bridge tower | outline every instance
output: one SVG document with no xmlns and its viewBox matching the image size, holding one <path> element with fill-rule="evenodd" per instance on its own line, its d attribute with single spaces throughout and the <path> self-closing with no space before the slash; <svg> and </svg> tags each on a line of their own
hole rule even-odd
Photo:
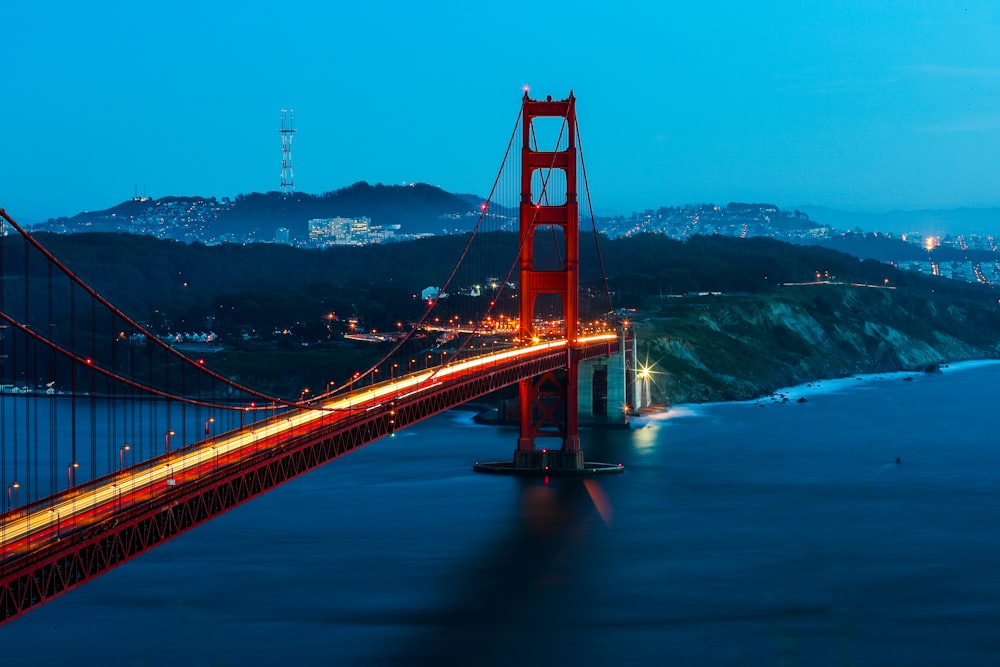
<svg viewBox="0 0 1000 667">
<path fill-rule="evenodd" d="M 566 100 L 532 100 L 525 91 L 522 109 L 521 199 L 519 210 L 520 249 L 520 338 L 527 341 L 536 338 L 535 321 L 539 295 L 556 295 L 562 304 L 562 336 L 572 344 L 578 336 L 579 231 L 576 169 L 577 165 L 575 99 L 572 92 Z M 520 432 L 514 459 L 516 469 L 583 469 L 584 464 L 578 432 L 578 366 L 569 352 L 565 374 L 551 373 L 521 381 L 519 389 Z M 561 266 L 554 270 L 545 270 L 535 256 L 535 234 L 540 231 L 550 232 L 554 229 L 562 236 L 565 255 Z M 544 151 L 532 147 L 533 123 L 537 118 L 563 118 L 562 133 L 565 137 L 565 149 Z M 537 448 L 537 439 L 560 439 L 561 449 Z M 547 191 L 553 181 L 565 184 L 565 195 Z M 540 188 L 533 198 L 533 181 Z M 562 171 L 563 179 L 552 177 Z"/>
</svg>

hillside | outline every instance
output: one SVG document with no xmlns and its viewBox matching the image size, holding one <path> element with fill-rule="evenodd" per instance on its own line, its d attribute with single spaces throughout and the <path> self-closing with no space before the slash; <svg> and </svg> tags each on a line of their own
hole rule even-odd
<svg viewBox="0 0 1000 667">
<path fill-rule="evenodd" d="M 287 197 L 275 192 L 246 194 L 237 196 L 230 211 L 220 218 L 214 231 L 220 234 L 228 233 L 239 234 L 251 229 L 260 231 L 263 238 L 273 238 L 273 228 L 284 227 L 290 230 L 293 237 L 304 238 L 308 236 L 307 224 L 309 219 L 336 217 L 369 217 L 375 225 L 400 225 L 402 233 L 410 234 L 464 231 L 470 229 L 475 221 L 471 212 L 479 213 L 476 206 L 443 190 L 426 184 L 396 185 L 369 184 L 362 181 L 347 187 L 316 196 L 303 193 L 295 193 Z"/>
<path fill-rule="evenodd" d="M 815 380 L 864 373 L 926 369 L 948 361 L 1000 357 L 1000 310 L 963 302 L 919 297 L 905 291 L 823 283 L 786 287 L 769 295 L 711 296 L 688 299 L 664 299 L 636 323 L 640 362 L 651 367 L 653 400 L 663 403 L 676 403 L 750 399 L 768 394 L 780 388 Z"/>
<path fill-rule="evenodd" d="M 347 187 L 317 195 L 298 192 L 286 196 L 276 192 L 240 194 L 233 199 L 195 196 L 132 199 L 105 210 L 83 212 L 68 218 L 55 218 L 34 226 L 35 230 L 61 233 L 100 232 L 123 232 L 194 242 L 216 242 L 230 238 L 272 241 L 277 228 L 288 229 L 292 239 L 308 239 L 308 220 L 319 218 L 344 217 L 368 217 L 373 225 L 388 226 L 399 225 L 401 234 L 447 233 L 471 230 L 479 216 L 478 202 L 470 201 L 470 196 L 456 196 L 428 184 L 393 185 L 371 184 L 361 181 Z"/>
<path fill-rule="evenodd" d="M 660 401 L 675 402 L 751 398 L 797 382 L 861 372 L 919 368 L 925 364 L 1000 355 L 1000 292 L 996 288 L 912 273 L 824 248 L 799 246 L 764 238 L 694 237 L 682 243 L 656 234 L 600 241 L 614 308 L 634 307 L 642 360 L 655 365 Z M 214 330 L 227 350 L 212 357 L 219 370 L 264 388 L 320 386 L 357 369 L 381 348 L 339 339 L 349 317 L 383 331 L 417 317 L 424 307 L 416 295 L 427 285 L 441 285 L 468 240 L 461 234 L 379 246 L 309 250 L 269 244 L 204 246 L 126 234 L 39 235 L 41 242 L 113 302 L 157 332 Z M 581 245 L 581 312 L 586 319 L 609 311 L 595 243 L 587 239 Z M 516 235 L 498 233 L 494 260 L 456 273 L 455 285 L 468 285 L 488 275 L 505 275 L 509 264 L 496 258 L 514 256 Z M 23 262 L 17 238 L 5 240 L 4 263 L 12 283 Z M 458 296 L 442 304 L 446 308 L 460 308 Z M 811 285 L 788 284 L 815 282 L 818 274 L 827 282 Z M 45 312 L 45 303 L 38 303 L 33 312 Z"/>
</svg>

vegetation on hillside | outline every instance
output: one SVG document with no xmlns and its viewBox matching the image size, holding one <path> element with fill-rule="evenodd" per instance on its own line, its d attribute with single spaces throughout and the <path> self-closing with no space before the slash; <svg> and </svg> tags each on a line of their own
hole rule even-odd
<svg viewBox="0 0 1000 667">
<path fill-rule="evenodd" d="M 862 373 L 929 369 L 951 360 L 1000 357 L 1000 309 L 970 301 L 956 301 L 933 294 L 928 297 L 911 291 L 845 284 L 822 283 L 786 286 L 769 294 L 715 295 L 686 298 L 664 298 L 650 305 L 637 325 L 640 362 L 651 369 L 651 397 L 660 403 L 744 400 L 768 394 L 778 389 L 814 380 Z"/>
<path fill-rule="evenodd" d="M 603 260 L 614 308 L 636 307 L 642 355 L 660 370 L 661 401 L 745 398 L 799 381 L 863 371 L 887 370 L 952 359 L 996 355 L 1000 338 L 1000 317 L 994 288 L 899 271 L 891 266 L 819 247 L 802 247 L 762 238 L 694 237 L 683 243 L 656 234 L 600 241 L 600 255 L 592 238 L 581 238 L 583 312 L 588 317 L 610 310 L 600 269 Z M 39 240 L 111 301 L 158 333 L 211 330 L 220 335 L 225 351 L 211 356 L 211 365 L 246 382 L 274 389 L 319 385 L 342 379 L 382 355 L 380 345 L 348 342 L 340 337 L 350 319 L 383 331 L 419 317 L 425 306 L 418 296 L 424 287 L 442 285 L 468 238 L 457 234 L 381 246 L 311 250 L 266 244 L 205 246 L 122 234 L 44 235 Z M 506 272 L 517 246 L 515 234 L 496 234 L 494 259 L 457 272 L 454 285 L 466 285 Z M 15 280 L 23 261 L 18 238 L 7 238 L 2 248 L 6 280 Z M 815 283 L 818 275 L 825 284 L 794 287 L 790 283 Z"/>
</svg>

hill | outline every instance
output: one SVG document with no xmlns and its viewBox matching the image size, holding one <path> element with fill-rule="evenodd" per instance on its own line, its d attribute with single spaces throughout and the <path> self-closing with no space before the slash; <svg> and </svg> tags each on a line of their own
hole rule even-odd
<svg viewBox="0 0 1000 667">
<path fill-rule="evenodd" d="M 286 196 L 276 192 L 240 194 L 232 200 L 191 196 L 154 199 L 137 197 L 105 210 L 84 212 L 68 218 L 55 218 L 34 226 L 35 230 L 63 233 L 96 232 L 125 232 L 193 242 L 217 242 L 229 239 L 269 241 L 275 239 L 275 230 L 281 228 L 289 230 L 291 238 L 308 238 L 308 221 L 317 218 L 348 217 L 368 217 L 373 225 L 388 226 L 398 225 L 401 234 L 449 233 L 471 230 L 479 216 L 478 203 L 426 184 L 395 185 L 369 184 L 362 181 L 344 188 L 318 195 L 297 192 Z"/>
<path fill-rule="evenodd" d="M 281 226 L 289 229 L 294 237 L 303 238 L 308 235 L 307 224 L 310 219 L 336 217 L 368 217 L 376 225 L 400 225 L 401 232 L 406 234 L 439 233 L 471 230 L 478 213 L 478 206 L 434 186 L 419 183 L 408 185 L 372 185 L 362 181 L 347 187 L 316 196 L 297 192 L 286 197 L 276 192 L 263 194 L 257 193 L 237 196 L 229 213 L 220 217 L 214 229 L 219 233 L 244 233 L 249 230 L 259 230 L 264 238 L 273 238 L 273 229 Z"/>
<path fill-rule="evenodd" d="M 662 301 L 637 323 L 640 361 L 650 367 L 652 398 L 660 404 L 751 399 L 767 395 L 783 387 L 862 373 L 930 370 L 950 361 L 1000 357 L 1000 310 L 972 302 L 918 296 L 912 292 L 843 284 L 819 284 L 790 286 L 769 295 L 724 295 Z"/>
<path fill-rule="evenodd" d="M 652 234 L 600 242 L 615 307 L 635 307 L 641 359 L 655 367 L 661 401 L 674 402 L 751 398 L 797 382 L 861 372 L 919 368 L 927 364 L 1000 355 L 1000 314 L 997 288 L 911 273 L 825 248 L 799 246 L 764 238 L 695 237 L 683 242 Z M 211 358 L 215 368 L 255 385 L 282 393 L 344 377 L 384 351 L 379 346 L 340 339 L 349 317 L 357 317 L 363 326 L 386 330 L 417 316 L 424 306 L 416 295 L 424 286 L 440 284 L 468 239 L 454 234 L 383 246 L 308 250 L 269 244 L 204 246 L 123 234 L 41 235 L 40 241 L 111 300 L 159 333 L 211 329 L 221 336 L 225 349 Z M 582 312 L 586 318 L 608 311 L 596 247 L 582 243 Z M 16 272 L 21 263 L 16 239 L 5 241 L 5 267 Z M 499 234 L 496 243 L 507 248 L 497 255 L 512 257 L 518 241 L 514 234 Z M 462 271 L 455 278 L 459 286 L 483 277 Z M 506 268 L 499 263 L 479 268 L 503 276 Z"/>
</svg>

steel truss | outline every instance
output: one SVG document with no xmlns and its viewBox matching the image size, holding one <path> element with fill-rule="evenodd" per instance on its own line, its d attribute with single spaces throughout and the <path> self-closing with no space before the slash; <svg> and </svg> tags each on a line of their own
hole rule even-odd
<svg viewBox="0 0 1000 667">
<path fill-rule="evenodd" d="M 59 536 L 40 547 L 0 563 L 0 625 L 221 514 L 289 480 L 404 427 L 501 388 L 592 358 L 611 355 L 618 349 L 617 340 L 571 349 L 557 349 L 526 359 L 502 362 L 473 376 L 449 377 L 420 392 L 398 397 L 371 408 L 360 408 L 352 414 L 330 414 L 311 433 L 262 440 L 258 453 L 221 466 L 191 479 L 181 479 L 149 500 L 105 515 L 99 522 Z"/>
</svg>

